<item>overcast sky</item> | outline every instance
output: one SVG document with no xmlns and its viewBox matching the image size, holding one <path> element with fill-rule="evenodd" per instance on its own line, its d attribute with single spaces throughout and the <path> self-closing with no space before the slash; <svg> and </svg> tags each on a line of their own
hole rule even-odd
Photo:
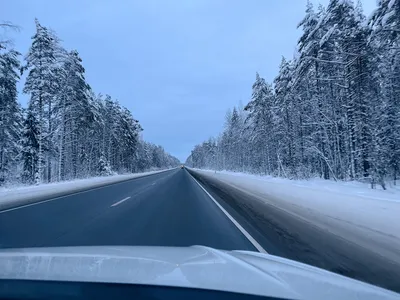
<svg viewBox="0 0 400 300">
<path fill-rule="evenodd" d="M 109 94 L 132 111 L 144 128 L 143 136 L 146 140 L 162 145 L 167 151 L 184 161 L 194 145 L 221 132 L 226 111 L 241 101 L 244 105 L 248 102 L 256 70 L 270 82 L 276 75 L 282 54 L 290 58 L 294 52 L 299 32 L 296 27 L 304 14 L 306 0 L 137 0 L 1 0 L 0 21 L 9 21 L 22 27 L 21 32 L 12 35 L 17 50 L 25 54 L 28 50 L 34 30 L 34 17 L 38 18 L 42 25 L 50 27 L 55 30 L 67 49 L 77 49 L 83 60 L 87 80 L 96 93 Z M 362 0 L 367 16 L 375 7 L 376 0 Z M 20 95 L 21 102 L 26 105 L 27 95 Z M 314 2 L 326 4 L 327 0 Z"/>
</svg>

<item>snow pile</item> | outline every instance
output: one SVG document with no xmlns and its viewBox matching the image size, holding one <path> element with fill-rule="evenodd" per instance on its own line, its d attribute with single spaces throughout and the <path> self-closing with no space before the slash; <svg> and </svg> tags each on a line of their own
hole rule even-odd
<svg viewBox="0 0 400 300">
<path fill-rule="evenodd" d="M 96 177 L 85 179 L 75 180 L 45 184 L 34 186 L 28 186 L 9 188 L 0 188 L 0 210 L 6 209 L 8 208 L 35 202 L 56 197 L 64 196 L 69 194 L 78 192 L 111 184 L 117 183 L 136 178 L 167 171 L 169 170 L 159 170 L 157 171 L 152 171 L 143 173 L 120 175 L 116 175 L 104 177 Z"/>
<path fill-rule="evenodd" d="M 393 187 L 387 190 L 371 190 L 367 184 L 355 182 L 336 182 L 316 179 L 307 181 L 303 180 L 299 181 L 240 173 L 200 170 L 195 171 L 209 178 L 216 179 L 235 187 L 293 215 L 328 231 L 376 252 L 383 256 L 400 261 L 400 211 L 400 188 Z"/>
</svg>

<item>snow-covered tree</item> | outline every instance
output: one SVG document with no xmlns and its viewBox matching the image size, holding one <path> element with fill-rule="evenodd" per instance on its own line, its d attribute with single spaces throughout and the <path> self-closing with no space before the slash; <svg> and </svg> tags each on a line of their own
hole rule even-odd
<svg viewBox="0 0 400 300">
<path fill-rule="evenodd" d="M 385 188 L 385 181 L 392 179 L 395 184 L 400 171 L 400 38 L 400 0 L 378 0 L 378 7 L 369 20 L 363 15 L 361 1 L 330 0 L 326 8 L 320 6 L 315 10 L 310 0 L 307 4 L 305 16 L 298 25 L 302 32 L 298 41 L 298 51 L 292 60 L 283 59 L 273 86 L 269 86 L 258 74 L 252 89 L 252 96 L 245 108 L 247 115 L 246 126 L 239 138 L 231 139 L 233 124 L 225 127 L 216 143 L 216 153 L 221 153 L 222 168 L 233 170 L 243 169 L 251 172 L 296 178 L 319 176 L 326 179 L 345 180 L 369 180 L 374 187 L 377 182 Z M 217 161 L 210 165 L 209 143 L 205 142 L 194 148 L 187 162 L 199 167 L 221 168 Z M 232 159 L 232 157 L 242 157 L 245 159 Z M 228 120 L 234 120 L 231 114 Z"/>
<path fill-rule="evenodd" d="M 390 174 L 395 184 L 399 176 L 400 170 L 400 22 L 400 0 L 379 0 L 377 8 L 372 15 L 369 22 L 372 32 L 370 36 L 370 43 L 374 51 L 374 56 L 373 58 L 376 63 L 378 71 L 374 79 L 379 82 L 380 88 L 378 95 L 380 99 L 379 105 L 377 106 L 379 114 L 377 118 L 377 128 L 381 130 L 375 130 L 375 136 L 377 140 L 375 143 L 375 160 L 373 163 L 375 167 L 375 172 L 379 173 L 382 178 Z"/>
<path fill-rule="evenodd" d="M 39 23 L 37 19 L 35 20 L 36 28 L 36 32 L 32 39 L 32 44 L 26 57 L 26 64 L 23 68 L 29 70 L 23 91 L 30 95 L 30 105 L 32 112 L 36 115 L 39 125 L 38 141 L 39 147 L 39 156 L 37 169 L 38 173 L 38 183 L 42 182 L 45 177 L 49 182 L 51 179 L 51 167 L 50 163 L 51 159 L 51 144 L 49 140 L 52 130 L 51 124 L 52 106 L 57 90 L 54 84 L 57 67 L 57 58 L 60 48 L 58 44 L 58 40 L 53 33 Z M 47 161 L 47 173 L 44 172 L 44 162 Z"/>
<path fill-rule="evenodd" d="M 263 172 L 270 174 L 273 170 L 276 159 L 274 144 L 275 138 L 273 130 L 273 106 L 275 101 L 273 91 L 271 85 L 267 84 L 263 78 L 261 78 L 257 72 L 256 79 L 252 87 L 252 97 L 250 102 L 243 108 L 249 113 L 246 120 L 247 128 L 249 132 L 249 140 L 253 155 L 252 164 L 254 169 L 258 170 L 258 172 Z"/>
<path fill-rule="evenodd" d="M 17 172 L 18 156 L 20 149 L 20 145 L 19 143 L 22 131 L 22 121 L 21 108 L 17 99 L 17 83 L 19 79 L 18 71 L 19 65 L 18 57 L 19 53 L 13 50 L 2 53 L 0 51 L 0 186 L 3 181 L 11 180 L 11 176 L 16 176 Z"/>
<path fill-rule="evenodd" d="M 28 106 L 24 123 L 24 128 L 22 136 L 22 152 L 21 154 L 23 167 L 22 180 L 25 183 L 31 184 L 36 182 L 37 183 L 39 179 L 38 161 L 39 157 L 39 132 L 40 128 L 39 123 L 36 118 L 33 110 Z"/>
<path fill-rule="evenodd" d="M 67 174 L 71 178 L 82 177 L 85 169 L 82 165 L 86 165 L 86 142 L 87 134 L 90 130 L 94 121 L 96 113 L 89 87 L 85 80 L 84 73 L 85 71 L 82 65 L 82 61 L 77 51 L 72 51 L 65 56 L 63 65 L 60 71 L 60 89 L 55 98 L 53 113 L 55 119 L 53 129 L 56 134 L 53 139 L 58 147 L 58 179 L 63 180 Z"/>
<path fill-rule="evenodd" d="M 36 28 L 29 51 L 25 58 L 27 64 L 21 69 L 28 72 L 23 91 L 30 96 L 27 109 L 23 114 L 17 99 L 17 82 L 19 78 L 20 63 L 18 59 L 19 53 L 5 48 L 11 44 L 0 40 L 0 184 L 5 181 L 19 180 L 29 184 L 119 173 L 144 171 L 155 168 L 164 168 L 178 165 L 179 161 L 165 152 L 162 147 L 147 143 L 140 138 L 141 127 L 130 111 L 110 96 L 95 95 L 85 78 L 85 70 L 77 50 L 68 51 L 62 48 L 60 40 L 55 33 L 35 20 Z M 10 23 L 5 24 L 14 28 Z"/>
</svg>

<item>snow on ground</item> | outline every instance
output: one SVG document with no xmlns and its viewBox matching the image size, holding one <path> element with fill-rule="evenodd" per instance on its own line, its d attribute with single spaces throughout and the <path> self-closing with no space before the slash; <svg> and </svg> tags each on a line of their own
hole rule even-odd
<svg viewBox="0 0 400 300">
<path fill-rule="evenodd" d="M 15 206 L 43 200 L 43 198 L 56 197 L 68 194 L 69 193 L 79 192 L 87 189 L 94 188 L 109 184 L 116 183 L 127 180 L 148 175 L 166 171 L 167 170 L 160 170 L 158 171 L 153 171 L 135 174 L 117 175 L 102 177 L 97 177 L 52 183 L 39 185 L 27 186 L 0 188 L 0 209 L 4 209 Z"/>
<path fill-rule="evenodd" d="M 224 171 L 194 170 L 204 175 L 212 177 L 253 195 L 269 204 L 284 210 L 305 221 L 310 222 L 319 227 L 369 249 L 374 245 L 373 250 L 383 256 L 400 261 L 400 187 L 392 187 L 387 190 L 370 189 L 368 184 L 356 182 L 336 182 L 319 179 L 305 180 L 292 180 Z"/>
</svg>

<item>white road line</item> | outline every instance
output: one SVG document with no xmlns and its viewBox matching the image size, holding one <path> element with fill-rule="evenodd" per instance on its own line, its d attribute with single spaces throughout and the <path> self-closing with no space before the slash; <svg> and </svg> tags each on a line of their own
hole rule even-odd
<svg viewBox="0 0 400 300">
<path fill-rule="evenodd" d="M 201 188 L 213 201 L 218 207 L 230 220 L 242 233 L 253 245 L 259 252 L 263 253 L 267 253 L 267 251 L 249 234 L 232 216 L 218 203 L 202 185 L 189 173 L 189 174 L 193 179 Z"/>
<path fill-rule="evenodd" d="M 113 207 L 118 205 L 131 198 L 130 196 L 128 197 L 127 197 L 111 205 L 110 207 Z"/>
<path fill-rule="evenodd" d="M 96 190 L 109 187 L 113 185 L 121 184 L 126 183 L 132 180 L 139 179 L 167 172 L 173 170 L 178 169 L 178 167 L 170 169 L 161 171 L 157 173 L 151 174 L 147 174 L 143 176 L 134 177 L 130 179 L 124 180 L 119 182 L 109 183 L 110 184 L 105 183 L 105 185 L 104 185 L 86 189 L 88 190 L 84 190 L 77 192 L 72 192 L 69 194 L 64 195 L 45 200 L 41 200 L 36 202 L 25 204 L 1 210 L 0 209 L 0 214 L 15 210 L 46 203 L 47 202 L 51 202 L 59 199 L 77 195 L 80 194 L 87 193 Z"/>
</svg>

